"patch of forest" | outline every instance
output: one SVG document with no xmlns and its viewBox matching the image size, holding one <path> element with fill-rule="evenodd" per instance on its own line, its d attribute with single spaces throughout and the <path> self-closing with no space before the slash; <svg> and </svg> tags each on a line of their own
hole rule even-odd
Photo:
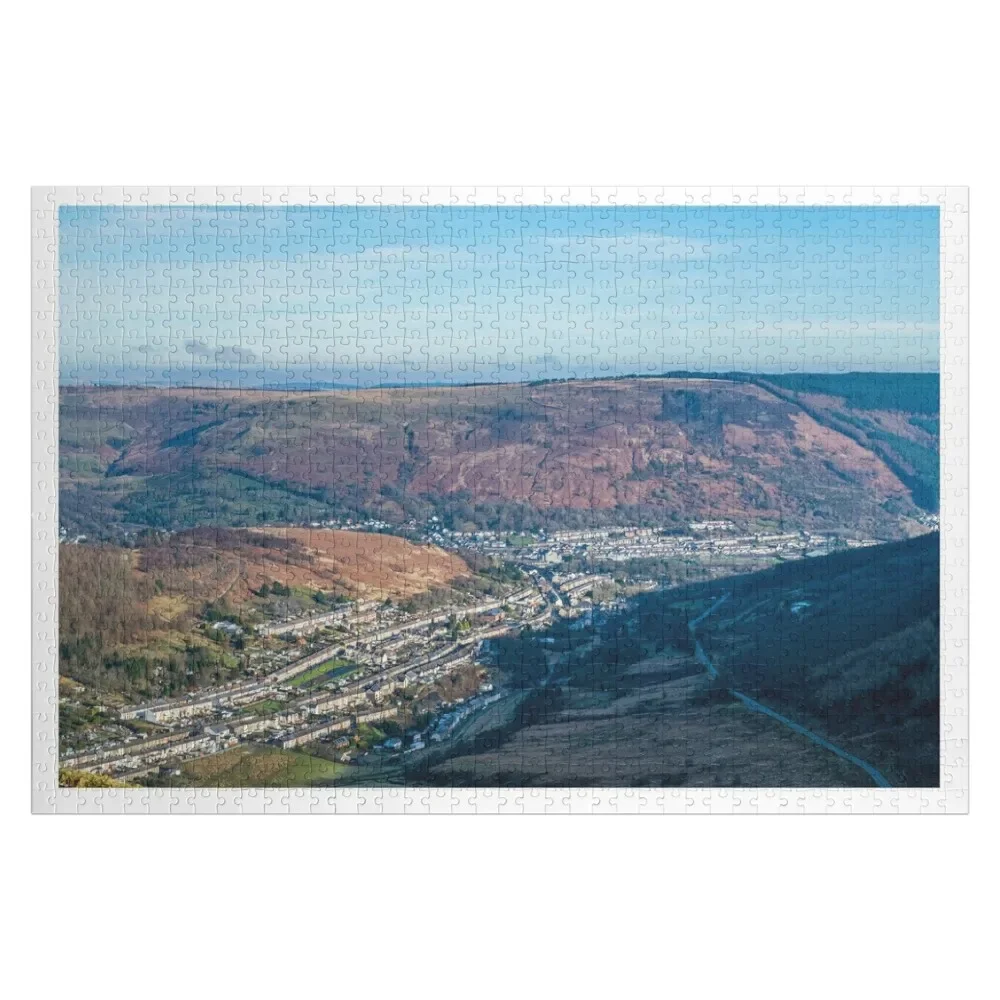
<svg viewBox="0 0 1000 1000">
<path fill-rule="evenodd" d="M 167 626 L 148 609 L 148 602 L 158 593 L 155 579 L 136 571 L 133 551 L 110 545 L 64 545 L 60 547 L 59 570 L 60 587 L 59 654 L 60 674 L 101 692 L 143 697 L 175 694 L 222 680 L 237 664 L 222 635 L 215 643 L 189 634 L 194 620 L 183 612 Z"/>
</svg>

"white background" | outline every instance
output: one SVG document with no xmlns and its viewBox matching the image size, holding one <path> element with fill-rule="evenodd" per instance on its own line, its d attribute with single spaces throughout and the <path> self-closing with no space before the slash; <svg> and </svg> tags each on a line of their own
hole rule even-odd
<svg viewBox="0 0 1000 1000">
<path fill-rule="evenodd" d="M 29 681 L 29 185 L 110 183 L 379 184 L 971 184 L 973 289 L 981 290 L 972 337 L 974 496 L 990 517 L 997 334 L 989 300 L 997 270 L 994 37 L 964 3 L 934 4 L 566 4 L 388 4 L 57 3 L 44 5 L 7 14 L 0 65 L 4 109 L 3 266 L 4 539 L 4 771 L 9 963 L 3 979 L 15 995 L 288 996 L 391 992 L 406 995 L 692 993 L 980 995 L 986 987 L 985 946 L 995 905 L 996 742 L 988 712 L 998 699 L 988 626 L 995 589 L 995 532 L 976 535 L 972 585 L 973 667 L 972 811 L 970 817 L 862 818 L 141 818 L 29 817 Z"/>
</svg>

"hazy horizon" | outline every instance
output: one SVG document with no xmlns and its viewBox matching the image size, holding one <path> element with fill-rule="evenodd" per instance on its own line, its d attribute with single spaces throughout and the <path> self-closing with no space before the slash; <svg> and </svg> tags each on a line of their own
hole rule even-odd
<svg viewBox="0 0 1000 1000">
<path fill-rule="evenodd" d="M 343 391 L 402 388 L 459 388 L 502 385 L 523 385 L 527 386 L 549 382 L 578 382 L 662 378 L 723 380 L 727 377 L 813 375 L 826 377 L 863 375 L 873 377 L 907 375 L 940 377 L 940 371 L 935 369 L 920 371 L 861 371 L 853 370 L 835 371 L 809 370 L 787 371 L 687 371 L 677 370 L 654 373 L 626 373 L 610 375 L 577 376 L 538 378 L 515 378 L 491 381 L 419 381 L 339 382 L 318 378 L 308 381 L 266 382 L 259 385 L 251 385 L 241 382 L 237 385 L 228 384 L 230 380 L 206 376 L 203 381 L 156 381 L 134 382 L 113 380 L 69 382 L 61 379 L 60 388 L 115 388 L 214 389 L 225 390 L 236 388 L 245 391 Z"/>
<path fill-rule="evenodd" d="M 847 208 L 760 207 L 756 208 L 489 206 L 189 207 L 63 206 L 60 210 L 60 380 L 65 384 L 292 386 L 321 382 L 372 387 L 383 383 L 464 384 L 648 375 L 667 370 L 758 373 L 877 371 L 937 372 L 939 349 L 939 216 L 937 207 Z"/>
</svg>

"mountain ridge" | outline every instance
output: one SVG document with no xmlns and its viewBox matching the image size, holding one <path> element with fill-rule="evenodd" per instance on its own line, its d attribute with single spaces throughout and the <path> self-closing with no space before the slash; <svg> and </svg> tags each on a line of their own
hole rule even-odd
<svg viewBox="0 0 1000 1000">
<path fill-rule="evenodd" d="M 929 376 L 817 376 L 817 384 L 782 385 L 771 377 L 739 378 L 693 375 L 448 387 L 302 391 L 67 386 L 60 393 L 62 502 L 69 528 L 100 533 L 107 524 L 169 528 L 302 522 L 346 513 L 379 518 L 395 525 L 436 515 L 454 526 L 566 526 L 626 519 L 682 526 L 687 520 L 720 519 L 821 530 L 849 527 L 881 537 L 903 537 L 900 521 L 936 509 L 937 421 L 936 381 Z"/>
</svg>

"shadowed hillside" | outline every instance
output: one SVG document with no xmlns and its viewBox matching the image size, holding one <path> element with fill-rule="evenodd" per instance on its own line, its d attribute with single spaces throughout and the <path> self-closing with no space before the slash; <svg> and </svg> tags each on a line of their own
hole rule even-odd
<svg viewBox="0 0 1000 1000">
<path fill-rule="evenodd" d="M 823 733 L 910 785 L 938 785 L 939 682 L 939 535 L 934 533 L 902 543 L 787 564 L 734 582 L 731 599 L 699 629 L 706 648 L 723 675 L 735 688 L 770 707 L 812 723 Z"/>
<path fill-rule="evenodd" d="M 871 786 L 867 772 L 771 717 L 748 708 L 732 691 L 751 697 L 881 771 L 892 785 L 929 788 L 939 784 L 938 535 L 928 534 L 917 539 L 785 564 L 772 570 L 653 593 L 637 599 L 628 610 L 605 617 L 588 630 L 560 620 L 544 630 L 498 641 L 498 661 L 515 694 L 451 745 L 405 768 L 407 782 L 422 784 Z M 698 621 L 696 631 L 721 674 L 713 679 L 697 655 L 689 624 Z M 704 618 L 723 594 L 727 599 Z"/>
</svg>

